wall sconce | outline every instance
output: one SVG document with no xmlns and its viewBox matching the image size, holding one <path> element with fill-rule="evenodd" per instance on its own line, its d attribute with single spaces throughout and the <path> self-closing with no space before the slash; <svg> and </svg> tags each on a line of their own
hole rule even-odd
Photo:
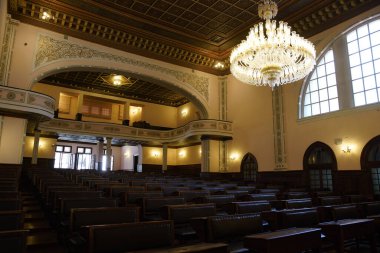
<svg viewBox="0 0 380 253">
<path fill-rule="evenodd" d="M 182 117 L 186 117 L 188 114 L 188 109 L 182 109 L 181 111 L 181 115 Z"/>
<path fill-rule="evenodd" d="M 230 160 L 233 161 L 237 160 L 239 157 L 240 156 L 236 153 L 232 153 L 230 156 Z"/>
<path fill-rule="evenodd" d="M 351 153 L 352 148 L 348 145 L 346 147 L 342 148 L 343 153 L 347 153 L 345 154 Z"/>
</svg>

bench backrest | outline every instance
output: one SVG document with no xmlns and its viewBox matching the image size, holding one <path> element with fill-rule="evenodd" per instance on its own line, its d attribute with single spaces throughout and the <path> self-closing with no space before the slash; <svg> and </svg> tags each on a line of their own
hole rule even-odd
<svg viewBox="0 0 380 253">
<path fill-rule="evenodd" d="M 346 206 L 336 206 L 332 207 L 332 211 L 331 209 L 333 219 L 335 220 L 348 219 L 352 219 L 359 218 L 359 213 L 357 207 L 354 205 L 348 205 Z"/>
<path fill-rule="evenodd" d="M 151 222 L 127 223 L 119 224 L 99 225 L 89 226 L 89 253 L 121 252 L 133 251 L 138 250 L 168 246 L 172 246 L 174 241 L 174 228 L 173 221 L 155 221 Z"/>
<path fill-rule="evenodd" d="M 155 213 L 160 212 L 160 209 L 168 205 L 176 205 L 185 204 L 185 200 L 181 197 L 177 197 L 173 196 L 174 197 L 162 197 L 148 198 L 144 198 L 143 201 L 143 212 L 144 214 L 149 213 Z"/>
<path fill-rule="evenodd" d="M 175 205 L 171 205 L 167 206 L 167 212 L 166 216 L 167 216 L 169 220 L 173 220 L 175 224 L 184 224 L 189 223 L 189 222 L 192 218 L 201 217 L 215 216 L 216 214 L 216 209 L 215 204 L 211 203 L 206 203 L 208 204 L 195 204 Z"/>
<path fill-rule="evenodd" d="M 286 208 L 289 209 L 307 208 L 312 207 L 312 200 L 309 198 L 305 198 L 307 199 L 295 199 L 287 200 L 285 203 Z"/>
<path fill-rule="evenodd" d="M 319 223 L 319 216 L 317 211 L 316 209 L 314 210 L 301 211 L 293 212 L 282 212 L 282 217 L 280 222 L 279 222 L 281 227 L 283 228 L 296 227 L 314 227 L 318 225 Z"/>
<path fill-rule="evenodd" d="M 29 230 L 11 230 L 7 231 L 0 231 L 0 238 L 1 252 L 12 253 L 25 253 L 26 251 L 26 242 L 28 231 Z"/>
<path fill-rule="evenodd" d="M 262 217 L 258 214 L 237 214 L 233 215 L 228 215 L 216 216 L 208 217 L 208 241 L 216 241 L 225 239 L 229 240 L 251 234 L 259 233 L 263 231 L 262 222 Z"/>
<path fill-rule="evenodd" d="M 76 208 L 86 208 L 107 207 L 117 207 L 117 202 L 115 199 L 107 198 L 67 198 L 61 200 L 61 214 L 65 216 L 69 216 L 71 212 L 71 209 Z"/>
<path fill-rule="evenodd" d="M 24 225 L 24 213 L 22 210 L 19 210 L 15 211 L 0 211 L 0 231 L 9 230 L 23 229 Z"/>
<path fill-rule="evenodd" d="M 77 208 L 71 209 L 70 226 L 72 232 L 78 231 L 81 227 L 90 225 L 109 224 L 127 223 L 139 221 L 139 207 L 101 207 L 99 208 Z"/>
<path fill-rule="evenodd" d="M 269 211 L 271 210 L 271 206 L 269 202 L 267 201 L 247 201 L 245 202 L 233 202 L 228 205 L 232 207 L 230 207 L 228 212 L 232 214 L 236 214 L 255 213 L 260 213 L 264 211 Z"/>
</svg>

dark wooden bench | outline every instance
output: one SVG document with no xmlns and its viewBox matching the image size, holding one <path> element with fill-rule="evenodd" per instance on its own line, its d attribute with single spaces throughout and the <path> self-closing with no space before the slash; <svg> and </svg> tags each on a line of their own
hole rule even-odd
<svg viewBox="0 0 380 253">
<path fill-rule="evenodd" d="M 143 215 L 144 219 L 151 220 L 161 220 L 162 218 L 160 212 L 161 214 L 161 209 L 168 205 L 178 205 L 185 204 L 185 200 L 181 197 L 171 196 L 169 197 L 161 197 L 147 198 L 143 198 L 143 206 L 142 204 Z"/>
<path fill-rule="evenodd" d="M 24 213 L 22 210 L 19 210 L 15 211 L 0 211 L 0 230 L 12 230 L 23 229 L 24 227 Z"/>
<path fill-rule="evenodd" d="M 285 207 L 288 209 L 294 209 L 305 208 L 309 208 L 313 206 L 311 198 L 306 198 L 304 199 L 294 199 L 286 200 L 285 203 Z"/>
<path fill-rule="evenodd" d="M 25 253 L 26 251 L 26 242 L 27 238 L 28 230 L 8 230 L 6 231 L 0 231 L 0 241 L 1 249 L 0 251 L 4 253 Z"/>
<path fill-rule="evenodd" d="M 18 198 L 12 199 L 11 198 L 7 199 L 3 198 L 5 199 L 0 199 L 0 211 L 6 211 L 17 210 L 21 210 L 22 208 L 22 201 L 19 199 Z"/>
<path fill-rule="evenodd" d="M 82 227 L 90 225 L 109 224 L 136 222 L 140 221 L 139 214 L 139 207 L 102 207 L 98 208 L 77 208 L 71 209 L 70 222 L 70 228 L 71 232 L 79 231 Z"/>
<path fill-rule="evenodd" d="M 264 211 L 269 211 L 271 210 L 271 206 L 269 202 L 267 201 L 245 201 L 241 202 L 233 202 L 226 205 L 225 210 L 230 214 L 236 214 L 255 213 L 260 213 Z"/>
<path fill-rule="evenodd" d="M 173 248 L 174 240 L 174 228 L 173 221 L 153 221 L 151 222 L 129 223 L 119 224 L 101 225 L 89 226 L 89 234 L 88 253 L 95 253 L 118 252 L 178 252 L 187 252 L 222 253 L 227 252 L 227 244 L 203 244 L 189 245 Z"/>
</svg>

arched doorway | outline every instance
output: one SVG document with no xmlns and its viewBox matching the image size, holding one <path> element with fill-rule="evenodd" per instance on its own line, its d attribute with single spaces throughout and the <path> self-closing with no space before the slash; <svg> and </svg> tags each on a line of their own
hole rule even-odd
<svg viewBox="0 0 380 253">
<path fill-rule="evenodd" d="M 309 179 L 310 189 L 316 191 L 320 190 L 324 190 L 333 191 L 334 175 L 333 171 L 337 171 L 337 163 L 335 155 L 332 149 L 327 145 L 321 142 L 316 142 L 311 144 L 305 152 L 303 159 L 304 170 L 307 171 L 308 177 Z"/>
<path fill-rule="evenodd" d="M 372 187 L 374 195 L 380 195 L 380 136 L 376 136 L 367 143 L 364 147 L 361 154 L 361 169 L 371 174 Z"/>
<path fill-rule="evenodd" d="M 257 175 L 258 169 L 258 165 L 257 160 L 253 154 L 249 153 L 247 153 L 243 158 L 241 164 L 241 171 L 244 181 L 251 181 L 256 182 Z"/>
</svg>

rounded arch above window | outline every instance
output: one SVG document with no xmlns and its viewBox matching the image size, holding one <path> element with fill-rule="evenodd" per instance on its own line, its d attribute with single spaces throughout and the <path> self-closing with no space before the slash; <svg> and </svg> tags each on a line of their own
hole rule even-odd
<svg viewBox="0 0 380 253">
<path fill-rule="evenodd" d="M 365 21 L 356 24 L 339 36 L 326 47 L 318 58 L 316 67 L 310 75 L 306 78 L 299 97 L 299 118 L 307 118 L 351 108 L 363 106 L 380 102 L 380 14 Z"/>
</svg>

